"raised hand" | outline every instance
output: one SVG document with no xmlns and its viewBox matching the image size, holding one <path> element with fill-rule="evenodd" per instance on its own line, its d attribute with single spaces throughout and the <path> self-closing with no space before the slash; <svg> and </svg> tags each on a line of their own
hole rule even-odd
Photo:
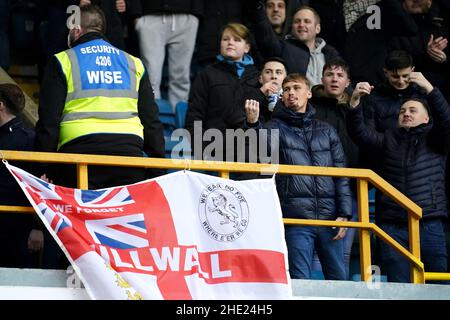
<svg viewBox="0 0 450 320">
<path fill-rule="evenodd" d="M 246 117 L 248 123 L 254 123 L 258 122 L 259 116 L 259 102 L 255 100 L 247 99 L 245 103 L 245 107 Z"/>
<path fill-rule="evenodd" d="M 264 95 L 268 96 L 271 94 L 278 93 L 278 92 L 280 89 L 279 85 L 277 83 L 273 82 L 268 82 L 264 84 L 263 84 L 261 88 L 260 89 Z"/>
<path fill-rule="evenodd" d="M 447 38 L 441 37 L 434 39 L 434 35 L 430 35 L 430 38 L 427 45 L 427 53 L 432 60 L 438 63 L 442 63 L 446 62 L 447 58 L 446 54 L 443 50 L 447 47 L 448 43 L 448 42 Z"/>
<path fill-rule="evenodd" d="M 126 4 L 125 0 L 116 0 L 116 10 L 120 13 L 122 13 L 126 11 Z"/>
<path fill-rule="evenodd" d="M 366 82 L 358 82 L 353 92 L 350 102 L 350 106 L 353 108 L 357 107 L 359 105 L 361 97 L 365 96 L 366 95 L 370 95 L 372 90 L 373 90 L 374 86 L 370 85 L 370 83 Z"/>
<path fill-rule="evenodd" d="M 412 72 L 410 76 L 410 82 L 416 83 L 419 86 L 425 90 L 427 94 L 431 92 L 433 90 L 433 86 L 424 76 L 421 72 Z"/>
</svg>

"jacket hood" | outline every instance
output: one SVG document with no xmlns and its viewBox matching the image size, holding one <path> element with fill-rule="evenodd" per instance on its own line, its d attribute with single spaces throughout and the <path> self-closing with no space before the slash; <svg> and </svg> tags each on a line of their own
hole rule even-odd
<svg viewBox="0 0 450 320">
<path fill-rule="evenodd" d="M 311 89 L 311 90 L 313 97 L 323 99 L 328 99 L 332 100 L 337 101 L 338 104 L 345 104 L 349 103 L 351 97 L 349 93 L 347 91 L 348 88 L 344 91 L 343 96 L 339 99 L 337 99 L 333 97 L 328 96 L 325 91 L 324 86 L 323 84 L 319 84 L 315 86 Z"/>
<path fill-rule="evenodd" d="M 322 50 L 326 45 L 326 41 L 323 39 L 319 37 L 317 37 L 315 41 L 315 49 L 314 51 L 318 52 L 322 52 Z"/>
<path fill-rule="evenodd" d="M 284 105 L 284 103 L 278 103 L 275 108 L 272 115 L 272 119 L 279 119 L 288 124 L 292 126 L 298 127 L 300 128 L 309 126 L 314 118 L 316 112 L 314 107 L 309 103 L 308 103 L 306 108 L 306 112 L 304 113 L 295 112 Z"/>
</svg>

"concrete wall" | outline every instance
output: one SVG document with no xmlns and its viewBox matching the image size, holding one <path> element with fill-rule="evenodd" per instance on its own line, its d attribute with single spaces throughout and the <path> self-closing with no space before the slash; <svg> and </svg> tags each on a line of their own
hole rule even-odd
<svg viewBox="0 0 450 320">
<path fill-rule="evenodd" d="M 422 285 L 387 283 L 377 283 L 370 286 L 363 282 L 343 281 L 308 280 L 292 280 L 292 284 L 294 299 L 312 299 L 316 300 L 341 299 L 363 299 L 438 300 L 450 300 L 450 285 Z M 86 290 L 77 285 L 74 273 L 63 270 L 21 269 L 0 268 L 0 299 L 6 300 L 11 299 L 38 300 L 82 300 L 89 299 Z"/>
</svg>

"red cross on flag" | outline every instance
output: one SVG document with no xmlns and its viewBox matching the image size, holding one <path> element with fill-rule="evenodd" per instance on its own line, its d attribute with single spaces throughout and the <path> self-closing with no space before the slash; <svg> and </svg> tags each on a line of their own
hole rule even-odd
<svg viewBox="0 0 450 320">
<path fill-rule="evenodd" d="M 287 265 L 287 254 L 281 210 L 273 179 L 234 181 L 188 171 L 181 171 L 131 185 L 98 190 L 83 190 L 67 188 L 48 183 L 16 167 L 5 164 L 22 188 L 37 213 L 69 259 L 92 299 L 290 299 L 292 294 Z"/>
</svg>

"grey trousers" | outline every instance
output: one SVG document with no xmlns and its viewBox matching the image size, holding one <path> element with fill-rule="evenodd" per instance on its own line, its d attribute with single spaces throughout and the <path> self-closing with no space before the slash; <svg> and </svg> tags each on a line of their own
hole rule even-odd
<svg viewBox="0 0 450 320">
<path fill-rule="evenodd" d="M 160 87 L 161 83 L 163 66 L 165 58 L 166 46 L 168 55 L 168 73 L 169 79 L 168 88 L 168 99 L 174 109 L 176 103 L 180 101 L 187 101 L 190 88 L 190 69 L 192 57 L 195 45 L 196 36 L 199 22 L 197 17 L 189 14 L 169 14 L 165 15 L 147 15 L 138 19 L 136 26 L 141 52 L 141 57 L 147 69 L 152 87 L 156 98 L 161 98 Z"/>
</svg>

